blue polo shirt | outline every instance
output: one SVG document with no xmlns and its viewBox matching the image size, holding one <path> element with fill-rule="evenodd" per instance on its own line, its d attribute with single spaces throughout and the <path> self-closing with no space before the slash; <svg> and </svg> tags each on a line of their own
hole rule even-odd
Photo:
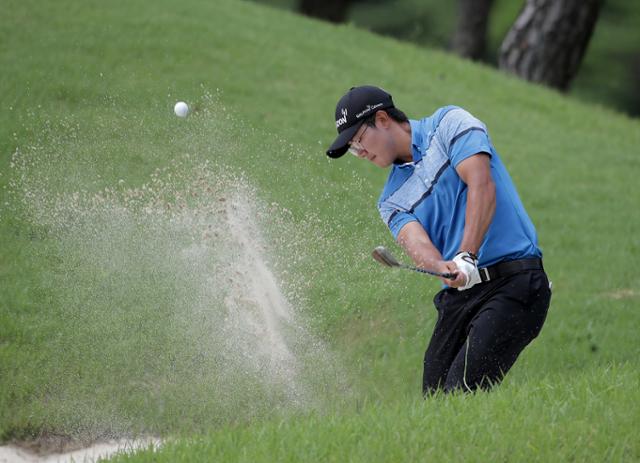
<svg viewBox="0 0 640 463">
<path fill-rule="evenodd" d="M 403 226 L 410 222 L 417 221 L 423 226 L 435 246 L 446 260 L 451 260 L 459 250 L 464 231 L 467 191 L 467 187 L 455 170 L 460 162 L 478 153 L 487 153 L 490 157 L 490 166 L 496 192 L 496 206 L 495 213 L 478 253 L 480 267 L 485 267 L 498 262 L 529 257 L 543 257 L 538 245 L 536 231 L 524 208 L 508 173 L 491 142 L 485 124 L 463 109 L 455 106 L 448 106 L 439 109 L 432 115 L 421 120 L 411 120 L 413 162 L 393 166 L 378 202 L 378 207 L 381 217 L 396 239 Z"/>
</svg>

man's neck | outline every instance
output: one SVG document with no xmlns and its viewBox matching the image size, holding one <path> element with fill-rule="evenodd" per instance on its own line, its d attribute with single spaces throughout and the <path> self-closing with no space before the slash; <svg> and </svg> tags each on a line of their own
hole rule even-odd
<svg viewBox="0 0 640 463">
<path fill-rule="evenodd" d="M 398 128 L 397 137 L 396 141 L 399 148 L 399 152 L 396 159 L 396 163 L 407 163 L 413 161 L 412 144 L 412 139 L 411 126 L 409 122 L 403 122 L 398 124 Z"/>
</svg>

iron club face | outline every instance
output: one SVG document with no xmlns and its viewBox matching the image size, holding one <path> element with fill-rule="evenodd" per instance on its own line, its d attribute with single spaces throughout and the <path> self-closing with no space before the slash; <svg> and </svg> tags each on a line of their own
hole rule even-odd
<svg viewBox="0 0 640 463">
<path fill-rule="evenodd" d="M 386 248 L 382 246 L 377 246 L 372 252 L 372 257 L 377 261 L 383 265 L 389 267 L 400 267 L 401 265 Z"/>
</svg>

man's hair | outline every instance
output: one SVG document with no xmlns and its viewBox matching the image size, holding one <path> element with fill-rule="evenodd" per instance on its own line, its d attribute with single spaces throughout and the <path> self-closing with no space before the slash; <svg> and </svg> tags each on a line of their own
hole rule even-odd
<svg viewBox="0 0 640 463">
<path fill-rule="evenodd" d="M 408 122 L 409 120 L 405 113 L 397 108 L 393 107 L 383 109 L 389 116 L 390 118 L 399 123 Z M 377 112 L 367 117 L 364 122 L 366 124 L 369 126 L 375 126 L 375 118 Z"/>
</svg>

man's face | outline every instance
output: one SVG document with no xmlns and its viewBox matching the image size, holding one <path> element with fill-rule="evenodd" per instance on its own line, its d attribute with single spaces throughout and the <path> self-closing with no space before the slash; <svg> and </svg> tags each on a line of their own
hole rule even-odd
<svg viewBox="0 0 640 463">
<path fill-rule="evenodd" d="M 388 130 L 385 130 L 384 124 L 380 124 L 376 119 L 376 125 L 372 126 L 365 123 L 361 126 L 352 139 L 349 144 L 349 151 L 353 154 L 360 158 L 366 159 L 380 167 L 388 167 L 396 160 L 397 155 L 392 138 Z"/>
</svg>

